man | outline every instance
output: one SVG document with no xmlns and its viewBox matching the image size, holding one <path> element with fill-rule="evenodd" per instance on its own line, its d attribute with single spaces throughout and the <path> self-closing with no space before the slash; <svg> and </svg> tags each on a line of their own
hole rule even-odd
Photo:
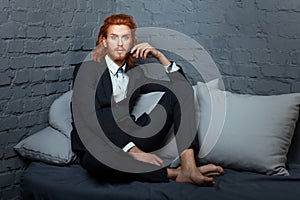
<svg viewBox="0 0 300 200">
<path fill-rule="evenodd" d="M 137 43 L 137 39 L 135 34 L 136 24 L 131 16 L 123 14 L 117 14 L 106 18 L 100 29 L 97 42 L 96 43 L 97 47 L 93 55 L 93 64 L 97 63 L 104 71 L 97 87 L 95 105 L 97 117 L 100 125 L 103 130 L 112 143 L 125 151 L 135 160 L 152 165 L 161 166 L 158 170 L 142 173 L 130 173 L 121 171 L 111 168 L 103 163 L 99 162 L 85 147 L 80 140 L 76 128 L 76 124 L 73 124 L 72 139 L 72 149 L 77 154 L 80 159 L 81 164 L 88 172 L 96 177 L 110 181 L 117 182 L 131 181 L 166 182 L 170 179 L 174 179 L 178 182 L 192 183 L 198 185 L 214 185 L 214 180 L 212 176 L 220 175 L 224 172 L 222 168 L 213 164 L 197 167 L 195 159 L 199 148 L 196 136 L 189 148 L 182 149 L 180 156 L 180 162 L 181 166 L 177 168 L 170 168 L 164 165 L 163 160 L 152 152 L 162 146 L 169 130 L 174 124 L 174 133 L 178 131 L 181 115 L 179 102 L 174 94 L 169 89 L 158 84 L 146 84 L 136 89 L 131 93 L 129 91 L 132 84 L 141 84 L 146 79 L 138 68 L 131 70 L 135 67 L 134 63 L 134 59 L 139 58 L 155 58 L 166 70 L 171 80 L 169 84 L 171 88 L 175 84 L 180 83 L 180 79 L 173 78 L 173 73 L 178 72 L 183 74 L 182 69 L 173 62 L 170 62 L 164 54 L 147 43 Z M 117 105 L 129 105 L 129 111 L 131 112 L 140 94 L 148 93 L 154 91 L 163 91 L 164 93 L 158 103 L 163 106 L 167 113 L 166 121 L 163 127 L 158 133 L 151 137 L 147 138 L 139 138 L 128 134 L 118 126 L 112 112 L 111 96 Z M 151 121 L 148 114 L 144 114 L 137 119 L 131 117 L 134 122 L 141 127 L 148 125 Z M 192 130 L 187 127 L 184 131 L 188 134 L 193 135 Z M 192 96 L 186 100 L 186 104 L 191 104 Z M 136 71 L 134 76 L 128 74 L 132 71 Z M 74 74 L 76 77 L 77 68 Z M 180 144 L 181 140 L 176 142 Z"/>
</svg>

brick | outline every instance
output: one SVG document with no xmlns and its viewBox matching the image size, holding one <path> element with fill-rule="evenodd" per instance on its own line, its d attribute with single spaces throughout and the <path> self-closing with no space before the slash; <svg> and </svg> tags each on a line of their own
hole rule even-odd
<svg viewBox="0 0 300 200">
<path fill-rule="evenodd" d="M 46 86 L 46 93 L 47 95 L 57 93 L 62 93 L 68 91 L 69 87 L 70 86 L 66 83 L 68 82 L 55 82 L 51 83 L 47 83 Z"/>
<path fill-rule="evenodd" d="M 74 33 L 73 29 L 75 28 L 71 26 L 67 26 L 59 27 L 59 28 L 51 26 L 47 26 L 46 29 L 47 38 L 48 37 L 52 38 L 69 37 L 73 37 Z"/>
<path fill-rule="evenodd" d="M 7 110 L 8 100 L 0 100 L 0 116 L 4 116 L 8 115 L 9 110 L 7 113 Z"/>
<path fill-rule="evenodd" d="M 267 65 L 266 65 L 262 67 L 261 71 L 263 76 L 268 77 L 283 77 L 283 78 L 287 77 L 287 75 L 285 67 L 281 66 Z"/>
<path fill-rule="evenodd" d="M 32 95 L 34 96 L 41 95 L 45 95 L 46 93 L 46 86 L 43 82 L 42 84 L 36 84 L 31 87 Z"/>
<path fill-rule="evenodd" d="M 87 38 L 89 39 L 85 39 L 83 43 L 83 50 L 93 50 L 93 49 L 95 46 L 95 41 L 97 41 L 93 38 Z"/>
<path fill-rule="evenodd" d="M 14 83 L 17 84 L 27 83 L 30 79 L 30 74 L 29 70 L 20 70 L 22 71 L 18 71 L 16 72 L 16 76 L 14 80 Z"/>
<path fill-rule="evenodd" d="M 32 126 L 36 124 L 38 120 L 38 116 L 34 115 L 36 114 L 27 113 L 29 114 L 25 113 L 27 114 L 21 114 L 23 115 L 19 116 L 18 123 L 18 127 L 20 128 L 24 127 L 28 127 Z"/>
<path fill-rule="evenodd" d="M 11 129 L 17 128 L 17 126 L 18 118 L 15 116 L 10 116 L 9 118 L 7 117 L 0 117 L 1 122 L 0 131 Z"/>
<path fill-rule="evenodd" d="M 295 92 L 300 93 L 300 82 L 299 81 L 297 82 L 293 82 L 292 85 L 292 90 L 291 88 L 292 92 Z"/>
<path fill-rule="evenodd" d="M 268 40 L 268 48 L 272 49 L 273 50 L 278 50 L 282 51 L 287 50 L 298 50 L 300 45 L 300 39 L 292 39 L 276 37 L 270 37 Z"/>
<path fill-rule="evenodd" d="M 51 70 L 47 70 L 45 74 L 45 80 L 48 81 L 57 81 L 59 78 L 59 70 L 57 69 L 53 69 Z"/>
<path fill-rule="evenodd" d="M 298 65 L 296 66 L 286 67 L 286 66 L 284 67 L 286 71 L 287 77 L 288 78 L 297 79 L 295 80 L 300 80 L 300 66 Z"/>
<path fill-rule="evenodd" d="M 42 109 L 42 98 L 38 96 L 39 97 L 34 97 L 28 98 L 23 100 L 23 112 L 30 112 L 40 110 Z"/>
<path fill-rule="evenodd" d="M 85 24 L 86 22 L 85 17 L 85 13 L 83 12 L 76 12 L 76 13 L 73 17 L 72 24 L 74 24 L 76 26 L 80 26 Z"/>
<path fill-rule="evenodd" d="M 256 4 L 259 10 L 260 9 L 269 11 L 273 11 L 276 10 L 276 3 L 275 5 L 274 0 L 256 0 Z"/>
<path fill-rule="evenodd" d="M 69 69 L 62 69 L 60 72 L 60 77 L 61 81 L 72 80 L 73 78 L 73 68 L 70 67 Z"/>
<path fill-rule="evenodd" d="M 2 55 L 6 54 L 7 50 L 8 42 L 4 40 L 0 40 L 0 55 Z M 2 59 L 3 61 L 3 59 L 1 56 L 0 59 Z M 2 64 L 1 60 L 0 61 Z M 0 70 L 1 72 L 1 67 Z"/>
<path fill-rule="evenodd" d="M 13 1 L 11 2 L 11 6 L 17 10 L 26 10 L 28 8 L 37 8 L 38 5 L 36 3 L 32 3 L 32 1 L 30 0 L 24 0 L 22 1 Z"/>
<path fill-rule="evenodd" d="M 282 37 L 290 38 L 294 39 L 293 38 L 299 39 L 300 37 L 300 29 L 299 22 L 295 23 L 282 24 L 280 29 L 278 31 L 278 35 Z M 299 17 L 297 18 L 300 18 L 300 14 Z"/>
<path fill-rule="evenodd" d="M 23 52 L 24 48 L 24 42 L 22 41 L 16 40 L 12 40 L 14 41 L 10 41 L 8 45 L 8 52 Z"/>
<path fill-rule="evenodd" d="M 43 98 L 42 100 L 42 104 L 43 108 L 50 108 L 50 107 L 54 100 L 58 98 L 59 94 L 51 94 L 53 95 L 49 95 Z"/>
<path fill-rule="evenodd" d="M 232 51 L 232 60 L 233 62 L 238 64 L 245 63 L 249 62 L 250 60 L 250 53 L 247 51 L 236 50 Z"/>
<path fill-rule="evenodd" d="M 63 9 L 63 10 L 68 11 L 73 11 L 77 9 L 77 0 L 67 0 L 65 1 L 65 5 Z"/>
<path fill-rule="evenodd" d="M 10 98 L 12 94 L 12 89 L 11 91 L 10 87 L 0 87 L 0 100 L 10 99 Z"/>
<path fill-rule="evenodd" d="M 247 93 L 249 87 L 249 83 L 248 79 L 247 79 L 243 77 L 235 77 L 231 78 L 230 82 L 230 86 L 232 90 L 238 93 Z"/>
<path fill-rule="evenodd" d="M 74 12 L 63 12 L 62 15 L 62 19 L 64 24 L 71 24 L 72 20 L 74 16 Z M 82 2 L 81 0 L 80 2 Z"/>
<path fill-rule="evenodd" d="M 8 11 L 3 11 L 2 9 L 0 17 L 0 24 L 7 22 L 8 18 Z"/>
<path fill-rule="evenodd" d="M 247 49 L 266 49 L 267 47 L 267 42 L 265 38 L 250 38 L 245 36 L 243 37 L 236 38 L 229 40 L 228 41 L 228 47 L 230 48 L 234 48 Z"/>
<path fill-rule="evenodd" d="M 11 71 L 7 71 L 5 72 L 4 72 L 0 74 L 0 86 L 5 86 L 10 85 L 12 79 L 13 73 Z"/>
<path fill-rule="evenodd" d="M 13 184 L 15 179 L 15 175 L 13 174 L 0 174 L 0 188 L 2 187 L 9 186 Z"/>
<path fill-rule="evenodd" d="M 33 83 L 37 83 L 42 82 L 45 80 L 45 70 L 43 69 L 37 68 L 39 69 L 33 69 L 35 70 L 31 71 L 30 81 Z"/>
<path fill-rule="evenodd" d="M 0 7 L 4 7 L 2 8 L 6 7 L 9 7 L 9 0 L 1 0 L 0 3 Z"/>
<path fill-rule="evenodd" d="M 296 64 L 297 65 L 298 64 L 299 66 L 300 62 L 300 50 L 298 51 L 291 52 L 289 56 L 290 56 L 291 62 L 292 64 Z"/>
<path fill-rule="evenodd" d="M 23 85 L 19 86 L 14 86 L 12 90 L 12 93 L 11 100 L 14 100 L 23 98 L 29 95 L 30 93 L 30 88 L 25 86 L 21 86 Z"/>
<path fill-rule="evenodd" d="M 63 52 L 67 52 L 68 48 L 69 50 L 70 43 L 69 41 L 63 40 L 59 40 L 57 41 L 56 42 L 56 50 L 59 51 Z"/>
<path fill-rule="evenodd" d="M 7 105 L 7 110 L 11 112 L 12 114 L 21 113 L 23 112 L 23 103 L 22 99 L 17 99 L 19 100 L 13 100 L 9 101 L 9 103 Z"/>
<path fill-rule="evenodd" d="M 78 10 L 81 11 L 86 11 L 88 7 L 87 8 L 88 1 L 77 1 Z"/>
<path fill-rule="evenodd" d="M 22 23 L 26 23 L 27 19 L 27 12 L 23 10 L 14 10 L 12 11 L 11 12 L 11 20 L 14 21 Z"/>
<path fill-rule="evenodd" d="M 297 1 L 290 1 L 284 2 L 279 0 L 279 1 L 277 0 L 276 3 L 277 3 L 276 6 L 278 10 L 295 10 L 299 11 L 300 9 L 299 2 Z"/>
<path fill-rule="evenodd" d="M 10 38 L 25 37 L 25 30 L 23 24 L 18 22 L 7 22 L 5 23 L 0 25 L 0 37 L 3 38 Z"/>
<path fill-rule="evenodd" d="M 41 11 L 36 11 L 32 12 L 29 12 L 27 15 L 28 24 L 31 25 L 40 25 L 44 23 L 45 15 L 45 13 Z"/>
<path fill-rule="evenodd" d="M 113 5 L 116 3 L 113 1 L 105 1 L 93 0 L 93 8 L 96 10 L 98 10 L 102 12 L 103 13 L 107 13 L 112 12 L 113 8 L 117 5 Z M 138 2 L 135 3 L 138 4 Z M 120 3 L 122 3 L 121 1 Z M 134 5 L 133 3 L 132 5 Z"/>
<path fill-rule="evenodd" d="M 24 137 L 24 136 L 27 132 L 26 128 L 20 128 L 18 129 L 14 129 L 9 131 L 9 133 L 7 137 L 7 143 L 10 144 L 15 144 L 22 140 Z"/>
<path fill-rule="evenodd" d="M 254 50 L 249 50 L 250 52 L 250 57 L 251 55 L 250 61 L 255 63 L 262 64 L 268 63 L 270 59 L 270 52 L 267 50 L 263 49 L 259 50 L 261 49 L 256 49 Z"/>
<path fill-rule="evenodd" d="M 6 57 L 0 57 L 0 64 L 1 62 L 0 72 L 3 72 L 7 70 L 8 68 L 9 70 L 9 59 Z"/>
<path fill-rule="evenodd" d="M 47 39 L 45 40 L 44 40 L 40 42 L 40 46 L 41 52 L 54 52 L 56 50 L 56 46 L 55 41 Z"/>
<path fill-rule="evenodd" d="M 40 55 L 36 56 L 36 66 L 61 66 L 63 64 L 64 60 L 64 57 L 66 57 L 57 53 L 53 53 L 55 54 L 44 55 Z"/>
<path fill-rule="evenodd" d="M 30 53 L 40 53 L 41 51 L 40 45 L 40 41 L 36 41 L 30 40 L 32 41 L 26 41 L 25 44 L 25 52 Z"/>
<path fill-rule="evenodd" d="M 232 65 L 232 74 L 230 75 L 234 75 L 246 77 L 256 77 L 260 75 L 260 67 L 255 64 L 241 64 L 237 65 Z"/>
<path fill-rule="evenodd" d="M 98 16 L 93 13 L 87 13 L 85 14 L 86 20 L 86 22 L 88 23 L 92 22 L 90 23 L 97 23 L 98 21 Z"/>
<path fill-rule="evenodd" d="M 45 28 L 44 27 L 36 26 L 28 26 L 27 29 L 26 33 L 27 37 L 32 38 L 41 38 L 46 36 Z"/>
<path fill-rule="evenodd" d="M 49 111 L 47 110 L 48 111 L 40 112 L 39 113 L 38 124 L 47 124 L 48 123 L 48 119 Z"/>
<path fill-rule="evenodd" d="M 269 95 L 274 94 L 278 94 L 289 93 L 290 91 L 290 85 L 286 83 L 281 82 L 276 80 L 254 80 L 256 81 L 252 81 L 251 86 L 254 92 L 258 94 Z"/>
<path fill-rule="evenodd" d="M 34 58 L 30 56 L 20 56 L 18 57 L 12 57 L 10 60 L 10 65 L 12 69 L 18 69 L 26 67 L 28 68 L 29 67 L 33 67 L 34 65 Z"/>
<path fill-rule="evenodd" d="M 288 51 L 282 51 L 280 50 L 272 49 L 270 53 L 270 63 L 278 65 L 283 65 L 287 63 L 288 61 L 289 54 L 288 56 Z"/>
<path fill-rule="evenodd" d="M 13 149 L 13 145 L 10 145 L 5 148 L 4 158 L 6 159 L 14 157 L 18 156 L 17 155 L 16 151 Z"/>
<path fill-rule="evenodd" d="M 35 125 L 29 128 L 31 129 L 28 131 L 28 135 L 30 135 L 34 134 L 43 129 L 47 126 L 49 126 L 49 124 L 47 123 L 43 124 L 41 124 Z"/>
<path fill-rule="evenodd" d="M 1 163 L 0 161 L 0 166 L 2 162 L 3 165 L 1 166 L 0 167 L 0 173 L 1 171 L 3 172 L 12 170 L 19 169 L 23 167 L 24 167 L 25 163 L 23 159 L 22 161 L 22 158 L 18 157 L 12 157 L 14 158 L 4 159 Z"/>
<path fill-rule="evenodd" d="M 58 10 L 54 10 L 50 9 L 52 10 L 47 10 L 45 14 L 47 14 L 44 17 L 45 23 L 48 24 L 52 26 L 56 26 L 56 27 L 61 25 L 63 21 L 62 22 L 62 17 L 61 12 L 57 11 Z"/>
<path fill-rule="evenodd" d="M 83 62 L 87 55 L 88 55 L 87 53 L 79 52 L 68 52 L 65 57 L 65 64 L 75 64 Z"/>
<path fill-rule="evenodd" d="M 4 150 L 5 146 L 2 144 L 0 144 L 0 159 L 2 160 L 4 156 Z M 0 174 L 1 172 L 1 163 L 0 165 Z M 0 134 L 0 136 L 1 136 L 1 135 Z"/>
</svg>

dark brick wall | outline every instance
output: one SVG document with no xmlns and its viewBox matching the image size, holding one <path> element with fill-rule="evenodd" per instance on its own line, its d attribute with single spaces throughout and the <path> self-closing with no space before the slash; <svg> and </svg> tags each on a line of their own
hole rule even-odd
<svg viewBox="0 0 300 200">
<path fill-rule="evenodd" d="M 72 70 L 71 64 L 81 62 L 94 46 L 99 27 L 99 25 L 106 16 L 112 13 L 116 5 L 114 1 L 83 0 L 0 0 L 0 114 L 0 199 L 16 199 L 20 198 L 20 177 L 22 170 L 26 165 L 25 161 L 17 155 L 13 148 L 14 145 L 23 138 L 47 126 L 48 124 L 48 113 L 49 107 L 55 98 L 70 89 Z"/>
<path fill-rule="evenodd" d="M 13 146 L 23 138 L 48 125 L 48 110 L 53 100 L 62 93 L 70 89 L 71 65 L 82 61 L 86 54 L 93 48 L 99 26 L 104 18 L 110 14 L 123 12 L 133 15 L 140 27 L 156 26 L 173 29 L 182 32 L 196 40 L 210 53 L 222 74 L 227 89 L 235 92 L 259 94 L 276 94 L 292 92 L 300 92 L 300 0 L 182 0 L 164 1 L 154 0 L 150 1 L 118 0 L 111 1 L 93 0 L 0 0 L 0 150 L 0 199 L 20 199 L 20 175 L 26 164 L 13 150 Z M 190 77 L 198 77 L 192 70 L 186 69 Z"/>
<path fill-rule="evenodd" d="M 221 73 L 227 89 L 235 92 L 257 94 L 275 94 L 293 92 L 300 92 L 300 1 L 296 0 L 283 1 L 279 0 L 187 0 L 160 1 L 158 0 L 149 1 L 140 1 L 128 0 L 119 2 L 116 12 L 124 12 L 133 15 L 136 19 L 140 27 L 156 26 L 173 29 L 183 33 L 194 39 L 202 45 L 214 59 Z M 196 77 L 196 75 L 190 72 L 192 77 Z"/>
</svg>

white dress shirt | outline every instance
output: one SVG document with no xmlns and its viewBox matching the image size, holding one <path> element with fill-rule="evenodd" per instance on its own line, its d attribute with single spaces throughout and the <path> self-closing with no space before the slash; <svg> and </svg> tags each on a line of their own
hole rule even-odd
<svg viewBox="0 0 300 200">
<path fill-rule="evenodd" d="M 126 98 L 127 92 L 127 88 L 129 80 L 129 77 L 125 74 L 127 73 L 118 73 L 119 66 L 115 63 L 112 60 L 107 54 L 105 58 L 106 63 L 108 67 L 112 84 L 113 92 L 113 96 L 116 103 Z M 177 71 L 180 69 L 176 64 L 174 61 L 170 66 L 164 66 L 165 68 L 167 73 L 169 73 Z M 129 151 L 129 150 L 136 145 L 132 142 L 131 142 L 126 145 L 123 149 L 125 152 Z M 124 72 L 125 71 L 126 65 L 125 63 L 122 67 Z"/>
</svg>

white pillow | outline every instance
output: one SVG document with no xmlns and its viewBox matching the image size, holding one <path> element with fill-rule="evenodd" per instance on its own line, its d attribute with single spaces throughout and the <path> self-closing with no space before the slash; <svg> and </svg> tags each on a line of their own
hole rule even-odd
<svg viewBox="0 0 300 200">
<path fill-rule="evenodd" d="M 264 173 L 270 175 L 290 175 L 285 167 L 286 157 L 294 131 L 296 122 L 298 118 L 300 99 L 300 93 L 267 96 L 249 95 L 234 94 L 216 89 L 212 89 L 207 92 L 203 92 L 203 87 L 198 87 L 197 93 L 200 107 L 200 127 L 198 132 L 201 146 L 199 154 L 200 161 L 204 164 L 207 163 L 213 163 L 239 170 L 246 170 Z M 202 144 L 205 138 L 210 138 L 206 141 L 214 141 L 211 145 Z M 208 126 L 206 118 L 202 116 L 217 116 L 212 118 Z M 210 132 L 211 128 L 220 133 Z M 215 136 L 209 136 L 209 134 L 215 134 Z M 213 120 L 217 117 L 220 120 Z"/>
<path fill-rule="evenodd" d="M 34 160 L 41 161 L 52 164 L 63 165 L 68 164 L 75 160 L 76 156 L 71 149 L 71 143 L 70 139 L 56 130 L 50 127 L 48 127 L 20 141 L 14 148 L 19 154 L 26 158 Z"/>
<path fill-rule="evenodd" d="M 71 124 L 72 120 L 70 104 L 72 96 L 73 91 L 71 90 L 70 90 L 55 100 L 52 104 L 49 111 L 49 123 L 51 126 L 59 131 L 69 138 L 70 138 L 70 134 L 72 130 L 72 126 Z"/>
</svg>

